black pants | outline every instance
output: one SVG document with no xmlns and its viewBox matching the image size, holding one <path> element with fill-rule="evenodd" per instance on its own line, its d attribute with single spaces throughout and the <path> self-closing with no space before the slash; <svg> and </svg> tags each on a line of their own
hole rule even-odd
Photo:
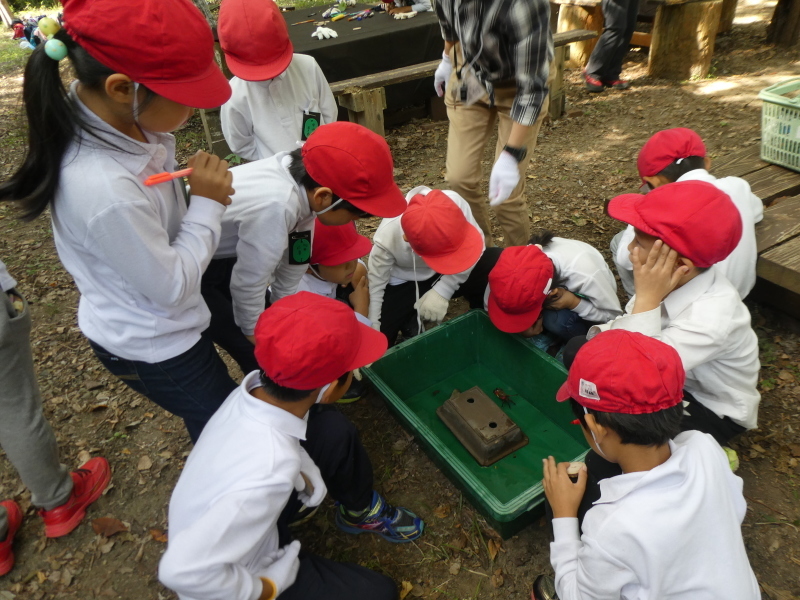
<svg viewBox="0 0 800 600">
<path fill-rule="evenodd" d="M 590 57 L 586 68 L 586 72 L 604 82 L 610 83 L 619 79 L 623 61 L 628 51 L 631 38 L 634 32 L 638 14 L 639 0 L 602 0 L 602 11 L 604 19 L 604 29 Z"/>
<path fill-rule="evenodd" d="M 396 600 L 398 596 L 396 584 L 388 577 L 366 568 L 352 563 L 340 563 L 317 556 L 301 553 L 299 570 L 294 583 L 279 595 L 280 600 Z"/>
<path fill-rule="evenodd" d="M 437 274 L 430 278 L 416 283 L 412 281 L 393 286 L 387 285 L 384 292 L 384 297 L 381 313 L 381 332 L 387 336 L 390 346 L 395 344 L 400 331 L 405 329 L 410 323 L 412 329 L 416 319 L 416 311 L 414 307 L 417 297 L 416 287 L 419 287 L 419 298 L 429 291 L 441 276 Z M 486 249 L 472 270 L 468 278 L 456 291 L 453 298 L 463 297 L 469 302 L 470 308 L 483 308 L 483 300 L 490 272 L 497 262 L 504 248 L 496 247 L 491 247 Z"/>
<path fill-rule="evenodd" d="M 206 332 L 213 342 L 227 351 L 240 367 L 243 373 L 247 374 L 259 368 L 254 356 L 254 345 L 245 337 L 239 326 L 235 323 L 230 285 L 232 270 L 236 262 L 236 258 L 213 259 L 201 279 L 201 293 L 211 313 L 211 319 L 209 327 Z M 270 300 L 267 295 L 267 307 Z"/>
</svg>

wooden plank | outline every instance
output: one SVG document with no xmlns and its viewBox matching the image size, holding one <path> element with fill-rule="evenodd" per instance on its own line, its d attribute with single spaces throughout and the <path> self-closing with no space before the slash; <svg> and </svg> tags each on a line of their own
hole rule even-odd
<svg viewBox="0 0 800 600">
<path fill-rule="evenodd" d="M 631 39 L 630 44 L 635 46 L 646 47 L 650 47 L 652 43 L 652 33 L 634 32 Z"/>
<path fill-rule="evenodd" d="M 757 275 L 796 294 L 800 294 L 800 237 L 796 237 L 767 251 L 759 256 L 757 264 Z"/>
<path fill-rule="evenodd" d="M 781 201 L 772 207 L 765 209 L 763 220 L 756 225 L 757 252 L 760 253 L 784 242 L 800 234 L 800 195 Z"/>
<path fill-rule="evenodd" d="M 580 5 L 561 5 L 559 11 L 557 28 L 559 33 L 554 35 L 559 35 L 576 30 L 586 30 L 596 32 L 596 37 L 603 31 L 604 19 L 601 5 L 584 6 Z M 597 41 L 592 37 L 581 41 L 575 40 L 570 46 L 569 58 L 564 66 L 571 68 L 582 68 L 586 65 Z"/>
<path fill-rule="evenodd" d="M 778 197 L 785 196 L 792 196 L 800 193 L 800 173 L 795 172 L 775 165 L 770 165 L 764 168 L 748 174 L 742 177 L 749 183 L 754 194 L 761 198 L 765 204 Z"/>
<path fill-rule="evenodd" d="M 568 48 L 563 46 L 555 48 L 554 57 L 550 67 L 549 96 L 549 115 L 551 119 L 555 120 L 561 117 L 564 111 L 566 103 L 566 92 L 563 82 L 563 77 L 565 57 Z"/>
<path fill-rule="evenodd" d="M 602 0 L 550 0 L 551 4 L 555 4 L 559 5 L 592 7 L 596 6 L 600 6 Z"/>
<path fill-rule="evenodd" d="M 769 166 L 769 164 L 760 159 L 760 145 L 756 144 L 749 147 L 731 154 L 712 160 L 712 165 L 711 169 L 716 177 L 720 178 L 730 176 L 742 177 L 747 174 Z"/>
<path fill-rule="evenodd" d="M 754 288 L 748 296 L 748 300 L 752 300 L 772 307 L 797 319 L 800 320 L 800 294 L 794 293 L 760 277 L 757 277 L 756 284 Z M 798 328 L 797 322 L 790 319 L 783 319 L 779 327 L 790 330 Z"/>
</svg>

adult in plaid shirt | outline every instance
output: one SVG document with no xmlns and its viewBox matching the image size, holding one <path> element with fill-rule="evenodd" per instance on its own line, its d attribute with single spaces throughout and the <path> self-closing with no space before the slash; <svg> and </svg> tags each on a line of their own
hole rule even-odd
<svg viewBox="0 0 800 600">
<path fill-rule="evenodd" d="M 548 74 L 553 55 L 552 35 L 549 27 L 550 9 L 548 0 L 437 0 L 436 9 L 444 41 L 443 59 L 435 74 L 435 85 L 438 96 L 444 95 L 450 124 L 448 137 L 447 174 L 450 187 L 469 202 L 474 216 L 485 234 L 487 246 L 493 245 L 488 209 L 481 193 L 482 163 L 485 146 L 498 120 L 498 139 L 489 186 L 489 199 L 504 233 L 505 245 L 527 245 L 530 229 L 527 203 L 524 198 L 525 172 L 535 145 L 542 118 L 547 112 L 549 102 Z"/>
</svg>

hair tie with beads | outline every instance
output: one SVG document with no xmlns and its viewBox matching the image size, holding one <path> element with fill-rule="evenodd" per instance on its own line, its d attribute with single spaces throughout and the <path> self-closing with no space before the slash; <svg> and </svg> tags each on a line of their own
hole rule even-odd
<svg viewBox="0 0 800 600">
<path fill-rule="evenodd" d="M 46 54 L 53 60 L 60 61 L 66 57 L 68 53 L 67 46 L 60 40 L 52 37 L 62 28 L 57 21 L 49 17 L 45 17 L 38 22 L 39 30 L 49 38 L 45 43 L 44 48 Z"/>
</svg>

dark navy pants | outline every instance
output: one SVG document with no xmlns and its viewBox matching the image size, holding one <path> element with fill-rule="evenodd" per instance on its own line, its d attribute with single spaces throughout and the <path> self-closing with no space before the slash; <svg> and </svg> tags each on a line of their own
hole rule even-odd
<svg viewBox="0 0 800 600">
<path fill-rule="evenodd" d="M 638 14 L 639 0 L 602 0 L 602 9 L 604 20 L 604 29 L 590 57 L 586 67 L 586 72 L 606 83 L 610 83 L 619 79 L 624 59 L 629 49 L 630 41 L 635 29 Z"/>
</svg>

